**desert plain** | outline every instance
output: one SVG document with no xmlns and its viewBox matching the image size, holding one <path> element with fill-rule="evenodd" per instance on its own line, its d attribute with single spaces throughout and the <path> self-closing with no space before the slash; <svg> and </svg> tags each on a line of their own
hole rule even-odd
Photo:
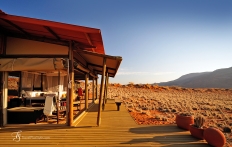
<svg viewBox="0 0 232 147">
<path fill-rule="evenodd" d="M 116 83 L 112 84 L 109 84 L 108 88 L 107 97 L 111 99 L 120 98 L 124 104 L 131 116 L 137 124 L 142 125 L 162 125 L 175 124 L 175 118 L 178 113 L 183 113 L 187 112 L 192 114 L 195 117 L 200 115 L 204 116 L 205 120 L 204 127 L 215 127 L 221 130 L 225 136 L 227 142 L 225 146 L 232 146 L 232 135 L 230 131 L 232 124 L 232 89 L 206 88 L 185 88 L 174 86 L 171 87 L 146 84 L 135 84 L 131 83 L 127 85 L 123 85 Z"/>
</svg>

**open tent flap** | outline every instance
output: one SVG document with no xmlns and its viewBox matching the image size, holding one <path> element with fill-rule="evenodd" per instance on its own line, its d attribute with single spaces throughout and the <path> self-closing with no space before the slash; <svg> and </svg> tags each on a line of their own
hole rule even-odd
<svg viewBox="0 0 232 147">
<path fill-rule="evenodd" d="M 4 58 L 0 59 L 0 71 L 33 71 L 50 70 L 61 70 L 65 69 L 65 60 L 62 58 L 12 58 Z"/>
<path fill-rule="evenodd" d="M 57 92 L 59 91 L 60 95 L 59 96 L 60 99 L 64 93 L 65 94 L 66 94 L 67 88 L 66 82 L 67 80 L 67 73 L 64 71 L 60 71 L 60 76 L 59 76 L 57 71 L 51 71 L 47 73 L 41 72 L 31 72 L 23 71 L 22 74 L 22 90 L 26 90 L 25 91 L 28 97 L 35 97 L 37 93 L 38 94 L 42 93 L 51 94 L 58 94 Z M 42 89 L 34 91 L 33 92 L 33 87 L 37 88 L 39 87 Z M 43 85 L 41 88 L 41 84 Z M 43 76 L 43 78 L 40 77 Z"/>
</svg>

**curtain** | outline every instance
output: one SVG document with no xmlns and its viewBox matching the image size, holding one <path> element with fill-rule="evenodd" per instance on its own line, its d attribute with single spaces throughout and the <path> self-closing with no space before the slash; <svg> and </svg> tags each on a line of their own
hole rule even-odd
<svg viewBox="0 0 232 147">
<path fill-rule="evenodd" d="M 60 80 L 60 84 L 58 87 L 59 87 L 59 91 L 58 89 L 59 93 L 59 99 L 63 98 L 62 97 L 63 88 L 64 84 L 64 76 L 60 76 L 60 79 L 58 79 L 57 82 L 58 84 L 58 80 Z"/>
<path fill-rule="evenodd" d="M 46 76 L 47 80 L 47 90 L 48 92 L 52 92 L 53 91 L 52 84 L 52 76 Z"/>
<path fill-rule="evenodd" d="M 67 92 L 67 86 L 68 76 L 66 76 L 68 75 L 64 76 L 63 85 L 63 90 Z"/>
<path fill-rule="evenodd" d="M 28 90 L 32 90 L 33 86 L 33 81 L 34 77 L 33 74 L 26 72 L 22 72 L 22 89 L 26 88 Z"/>
<path fill-rule="evenodd" d="M 34 78 L 33 83 L 34 87 L 40 87 L 40 83 L 39 86 L 37 86 L 37 82 L 38 76 L 37 74 L 34 74 Z"/>
<path fill-rule="evenodd" d="M 23 89 L 25 87 L 27 87 L 27 83 L 28 73 L 26 72 L 22 72 L 22 85 Z"/>
</svg>

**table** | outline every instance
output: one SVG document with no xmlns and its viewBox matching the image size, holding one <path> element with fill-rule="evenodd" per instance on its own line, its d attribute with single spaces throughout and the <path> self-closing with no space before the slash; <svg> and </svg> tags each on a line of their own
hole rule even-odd
<svg viewBox="0 0 232 147">
<path fill-rule="evenodd" d="M 40 103 L 44 104 L 45 102 L 45 97 L 24 97 L 24 106 L 25 108 L 28 103 L 28 101 L 30 106 L 31 106 L 33 102 L 34 103 Z"/>
<path fill-rule="evenodd" d="M 22 98 L 11 98 L 8 104 L 8 108 L 12 108 L 21 106 L 22 102 Z"/>
<path fill-rule="evenodd" d="M 120 111 L 120 107 L 122 102 L 120 99 L 116 98 L 115 99 L 115 103 L 117 107 L 117 111 Z"/>
<path fill-rule="evenodd" d="M 38 119 L 42 118 L 43 116 L 43 107 L 17 107 L 13 108 L 7 109 L 7 116 L 8 116 L 7 118 L 8 124 L 26 124 L 34 122 L 36 124 Z"/>
</svg>

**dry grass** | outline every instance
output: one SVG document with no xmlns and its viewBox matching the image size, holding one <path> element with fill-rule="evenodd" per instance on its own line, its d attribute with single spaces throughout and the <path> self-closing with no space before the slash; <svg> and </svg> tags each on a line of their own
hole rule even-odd
<svg viewBox="0 0 232 147">
<path fill-rule="evenodd" d="M 173 87 L 161 86 L 145 84 L 143 85 L 137 85 L 131 84 L 127 87 L 120 86 L 111 84 L 109 87 L 109 92 L 108 97 L 112 98 L 116 97 L 120 97 L 123 101 L 125 105 L 128 109 L 131 115 L 136 121 L 139 124 L 175 124 L 175 116 L 177 113 L 186 112 L 192 113 L 195 116 L 202 115 L 206 118 L 205 127 L 214 126 L 222 131 L 226 127 L 231 129 L 232 125 L 232 89 L 215 89 L 217 88 L 209 89 L 197 89 L 177 87 L 178 86 Z M 230 143 L 232 139 L 231 133 L 225 133 L 228 142 Z"/>
</svg>

